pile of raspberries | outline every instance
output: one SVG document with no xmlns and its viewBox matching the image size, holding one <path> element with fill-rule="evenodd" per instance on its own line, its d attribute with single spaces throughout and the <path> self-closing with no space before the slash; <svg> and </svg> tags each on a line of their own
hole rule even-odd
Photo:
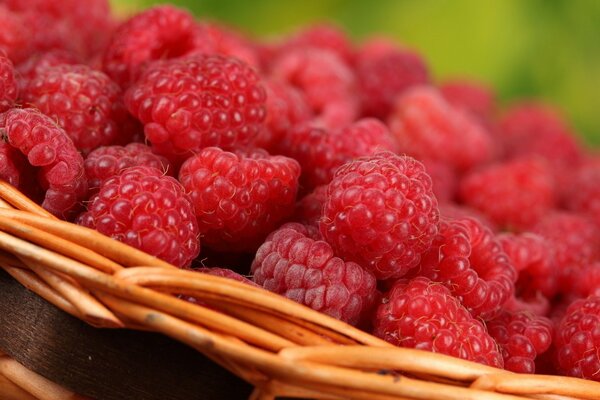
<svg viewBox="0 0 600 400">
<path fill-rule="evenodd" d="M 57 217 L 86 226 L 181 267 L 259 286 L 365 330 L 395 345 L 442 353 L 517 372 L 561 374 L 600 381 L 600 153 L 584 148 L 568 123 L 553 107 L 529 99 L 499 110 L 493 90 L 476 81 L 461 79 L 436 82 L 424 58 L 413 50 L 381 38 L 368 38 L 356 45 L 337 26 L 312 25 L 273 41 L 260 41 L 218 23 L 197 19 L 185 10 L 167 5 L 153 7 L 123 20 L 112 14 L 107 0 L 0 0 L 0 178 L 14 185 Z"/>
</svg>

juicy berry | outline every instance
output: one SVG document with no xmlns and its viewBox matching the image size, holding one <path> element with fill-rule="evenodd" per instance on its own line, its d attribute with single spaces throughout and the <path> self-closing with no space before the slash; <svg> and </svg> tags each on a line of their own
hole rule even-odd
<svg viewBox="0 0 600 400">
<path fill-rule="evenodd" d="M 10 59 L 7 58 L 4 53 L 0 49 L 0 113 L 4 112 L 13 107 L 18 95 L 18 91 L 17 82 L 15 78 L 15 73 L 13 64 Z"/>
</svg>

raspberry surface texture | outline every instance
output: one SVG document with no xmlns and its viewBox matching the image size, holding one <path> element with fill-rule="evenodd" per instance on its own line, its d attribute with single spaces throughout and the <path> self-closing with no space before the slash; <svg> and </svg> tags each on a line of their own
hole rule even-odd
<svg viewBox="0 0 600 400">
<path fill-rule="evenodd" d="M 447 287 L 454 296 L 458 298 L 472 315 L 486 320 L 494 317 L 514 293 L 514 283 L 517 278 L 516 272 L 508 257 L 492 232 L 474 219 L 465 219 L 448 221 L 442 220 L 439 226 L 439 233 L 435 238 L 430 249 L 423 255 L 420 266 L 415 272 Z"/>
<path fill-rule="evenodd" d="M 31 166 L 40 168 L 39 184 L 45 191 L 44 199 L 42 205 L 46 210 L 61 218 L 66 219 L 75 211 L 79 203 L 85 196 L 87 185 L 83 164 L 83 159 L 75 147 L 72 141 L 62 128 L 57 125 L 51 118 L 33 109 L 10 109 L 0 121 L 0 137 L 6 137 L 9 144 L 27 157 L 28 162 Z"/>
<path fill-rule="evenodd" d="M 503 359 L 494 340 L 487 332 L 483 324 L 471 315 L 450 292 L 447 288 L 424 277 L 418 277 L 412 280 L 399 280 L 383 298 L 375 313 L 373 334 L 397 346 L 426 350 L 441 353 L 495 367 L 503 368 Z"/>
<path fill-rule="evenodd" d="M 130 112 L 143 123 L 146 137 L 156 151 L 171 158 L 185 158 L 205 147 L 216 146 L 229 149 L 250 143 L 263 127 L 266 111 L 265 105 L 266 93 L 257 73 L 244 63 L 235 59 L 216 55 L 197 55 L 186 58 L 169 60 L 155 63 L 143 75 L 126 93 L 125 102 Z"/>
<path fill-rule="evenodd" d="M 101 71 L 96 71 L 85 65 L 61 65 L 54 67 L 43 69 L 30 81 L 23 95 L 24 100 L 33 105 L 58 122 L 65 130 L 80 151 L 86 154 L 98 147 L 128 140 L 124 137 L 132 135 L 132 123 L 123 103 L 121 89 Z"/>
<path fill-rule="evenodd" d="M 29 84 L 29 82 L 45 69 L 58 66 L 65 64 L 73 65 L 77 64 L 81 64 L 80 58 L 74 53 L 64 50 L 52 50 L 34 54 L 25 61 L 16 66 L 16 70 L 18 78 L 18 82 L 20 90 L 25 90 Z"/>
<path fill-rule="evenodd" d="M 553 336 L 553 323 L 547 318 L 533 315 L 526 312 L 511 313 L 511 312 L 504 311 L 492 320 L 486 323 L 489 333 L 500 347 L 504 362 L 504 368 L 510 371 L 521 373 L 535 373 L 535 358 L 548 350 L 552 342 Z"/>
<path fill-rule="evenodd" d="M 101 186 L 103 182 L 112 177 L 117 175 L 123 170 L 130 167 L 139 166 L 153 167 L 165 173 L 172 173 L 170 165 L 167 159 L 161 156 L 152 153 L 151 148 L 141 143 L 131 143 L 125 146 L 113 146 L 101 147 L 91 152 L 85 159 L 84 165 L 90 191 L 97 191 Z"/>
<path fill-rule="evenodd" d="M 328 185 L 322 185 L 317 187 L 311 192 L 305 196 L 299 201 L 297 202 L 293 220 L 300 223 L 317 227 L 322 215 L 323 208 L 327 200 Z"/>
<path fill-rule="evenodd" d="M 30 56 L 33 50 L 32 46 L 33 34 L 30 27 L 26 23 L 25 19 L 21 14 L 11 11 L 3 2 L 0 6 L 0 25 L 2 28 L 0 31 L 0 52 L 2 52 L 15 63 L 22 62 Z"/>
<path fill-rule="evenodd" d="M 78 219 L 78 223 L 143 251 L 180 267 L 188 267 L 200 251 L 199 231 L 192 203 L 181 184 L 174 178 L 163 175 L 162 171 L 152 167 L 138 166 L 123 170 L 120 174 L 105 181 L 98 192 L 90 201 L 87 209 Z"/>
<path fill-rule="evenodd" d="M 443 82 L 440 86 L 440 90 L 446 100 L 455 107 L 462 108 L 471 113 L 483 121 L 488 121 L 492 118 L 495 107 L 495 97 L 492 89 L 479 82 L 463 79 L 455 79 Z"/>
<path fill-rule="evenodd" d="M 437 201 L 432 190 L 432 182 L 421 163 L 409 156 L 399 156 L 389 152 L 384 152 L 368 157 L 361 157 L 345 164 L 338 169 L 328 188 L 328 196 L 319 225 L 324 238 L 334 249 L 338 255 L 348 261 L 354 261 L 371 271 L 378 279 L 399 278 L 418 265 L 421 256 L 430 246 L 438 230 L 439 211 Z"/>
<path fill-rule="evenodd" d="M 600 381 L 600 297 L 591 296 L 584 299 L 577 300 L 571 303 L 556 330 L 555 340 L 556 352 L 556 361 L 559 372 L 565 375 Z"/>
<path fill-rule="evenodd" d="M 433 182 L 433 190 L 436 197 L 440 203 L 451 202 L 455 199 L 457 193 L 459 177 L 457 173 L 453 167 L 443 162 L 432 159 L 421 159 L 421 161 L 424 165 Z"/>
<path fill-rule="evenodd" d="M 491 135 L 480 125 L 476 119 L 465 111 L 450 105 L 435 88 L 424 86 L 420 86 L 409 89 L 398 98 L 388 120 L 390 129 L 398 141 L 401 148 L 408 154 L 418 158 L 429 158 L 443 162 L 461 171 L 467 170 L 490 160 L 493 156 L 494 150 Z"/>
<path fill-rule="evenodd" d="M 13 63 L 6 57 L 4 52 L 0 49 L 0 113 L 4 112 L 13 107 L 18 95 L 18 90 Z"/>
<path fill-rule="evenodd" d="M 596 160 L 585 165 L 578 169 L 574 174 L 571 186 L 566 197 L 566 204 L 567 208 L 574 211 L 588 216 L 596 225 L 600 230 L 600 161 Z"/>
<path fill-rule="evenodd" d="M 543 158 L 535 157 L 527 157 L 490 165 L 467 174 L 460 183 L 460 196 L 464 203 L 482 212 L 498 225 L 511 230 L 524 230 L 532 226 L 556 206 L 555 182 L 553 172 L 549 165 Z"/>
<path fill-rule="evenodd" d="M 366 316 L 376 298 L 376 281 L 373 275 L 354 262 L 347 262 L 335 256 L 332 248 L 326 242 L 317 239 L 301 224 L 291 223 L 285 225 L 270 235 L 258 250 L 251 269 L 254 281 L 268 290 L 279 294 L 355 326 Z"/>
<path fill-rule="evenodd" d="M 237 251 L 255 251 L 264 240 L 266 236 L 293 213 L 301 168 L 295 160 L 282 156 L 271 156 L 263 150 L 239 151 L 235 153 L 229 152 L 210 146 L 188 159 L 181 167 L 179 178 L 193 202 L 204 244 L 216 250 Z"/>
</svg>

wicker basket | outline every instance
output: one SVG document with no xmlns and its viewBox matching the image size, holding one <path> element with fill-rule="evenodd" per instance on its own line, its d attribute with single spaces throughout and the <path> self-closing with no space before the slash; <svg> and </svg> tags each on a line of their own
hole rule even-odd
<svg viewBox="0 0 600 400">
<path fill-rule="evenodd" d="M 251 399 L 273 399 L 277 397 L 332 399 L 487 399 L 492 400 L 527 399 L 600 399 L 600 383 L 567 377 L 516 374 L 443 355 L 410 349 L 398 348 L 353 327 L 272 293 L 227 279 L 178 269 L 163 261 L 88 229 L 55 219 L 8 184 L 0 181 L 0 266 L 22 284 L 62 310 L 99 328 L 125 328 L 155 331 L 185 343 L 256 387 Z M 0 393 L 3 399 L 70 399 L 81 398 L 36 375 L 6 356 L 0 356 Z M 191 304 L 172 295 L 177 293 L 195 296 L 209 307 Z"/>
</svg>

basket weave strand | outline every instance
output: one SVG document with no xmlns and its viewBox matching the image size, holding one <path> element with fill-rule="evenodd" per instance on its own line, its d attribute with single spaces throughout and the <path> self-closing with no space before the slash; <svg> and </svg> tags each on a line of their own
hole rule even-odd
<svg viewBox="0 0 600 400">
<path fill-rule="evenodd" d="M 265 290 L 227 279 L 178 269 L 163 261 L 88 229 L 55 219 L 5 182 L 0 182 L 0 266 L 22 284 L 59 308 L 97 327 L 141 329 L 159 332 L 187 344 L 256 387 L 251 399 L 272 399 L 279 397 L 334 399 L 472 399 L 495 400 L 526 399 L 600 399 L 600 384 L 575 378 L 516 374 L 448 356 L 411 349 L 398 348 L 353 327 Z M 178 299 L 174 294 L 194 296 L 207 306 L 194 304 Z M 23 389 L 36 399 L 53 399 Z M 15 391 L 23 387 L 9 379 Z M 3 356 L 4 363 L 15 361 Z"/>
</svg>

